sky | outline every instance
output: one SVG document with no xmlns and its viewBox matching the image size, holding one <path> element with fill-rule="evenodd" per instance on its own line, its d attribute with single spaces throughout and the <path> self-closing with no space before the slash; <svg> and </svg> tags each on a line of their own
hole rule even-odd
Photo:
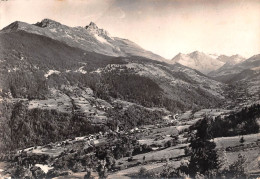
<svg viewBox="0 0 260 179">
<path fill-rule="evenodd" d="M 0 0 L 0 29 L 17 20 L 29 23 L 35 23 L 45 18 L 49 18 L 60 22 L 69 26 L 87 26 L 92 20 L 97 26 L 106 30 L 113 36 L 129 39 L 142 47 L 166 58 L 170 59 L 179 53 L 189 53 L 195 51 L 199 51 L 211 54 L 224 54 L 228 55 L 239 54 L 245 57 L 249 57 L 260 53 L 260 0 Z"/>
</svg>

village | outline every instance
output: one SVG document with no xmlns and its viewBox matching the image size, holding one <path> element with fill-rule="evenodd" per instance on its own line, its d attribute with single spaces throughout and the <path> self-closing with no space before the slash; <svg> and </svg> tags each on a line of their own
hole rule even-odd
<svg viewBox="0 0 260 179">
<path fill-rule="evenodd" d="M 108 178 L 131 178 L 142 169 L 149 171 L 158 172 L 167 166 L 176 167 L 187 162 L 189 157 L 184 153 L 189 144 L 188 137 L 189 127 L 201 119 L 206 115 L 216 116 L 223 115 L 228 115 L 229 110 L 215 109 L 205 109 L 196 112 L 188 111 L 184 113 L 165 116 L 163 118 L 164 122 L 159 123 L 152 125 L 145 125 L 127 130 L 122 130 L 117 126 L 116 130 L 111 130 L 104 132 L 77 137 L 57 142 L 42 146 L 34 146 L 21 150 L 9 155 L 1 156 L 1 174 L 3 178 L 9 178 L 12 171 L 17 169 L 16 166 L 23 166 L 22 175 L 35 175 L 42 177 L 75 178 L 81 178 L 90 173 L 95 179 L 103 175 Z M 244 142 L 241 147 L 241 136 L 215 138 L 216 147 L 220 156 L 225 158 L 226 162 L 225 166 L 231 163 L 238 157 L 238 153 L 247 156 L 247 171 L 253 173 L 259 170 L 257 166 L 259 162 L 259 147 L 260 143 L 258 134 L 243 135 Z M 26 168 L 33 168 L 30 173 Z M 8 165 L 11 160 L 13 165 Z"/>
</svg>

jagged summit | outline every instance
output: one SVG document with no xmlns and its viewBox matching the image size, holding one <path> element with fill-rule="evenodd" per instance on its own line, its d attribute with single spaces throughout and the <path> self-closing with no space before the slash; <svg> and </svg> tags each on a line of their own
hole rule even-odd
<svg viewBox="0 0 260 179">
<path fill-rule="evenodd" d="M 195 51 L 190 53 L 191 54 L 198 55 L 199 54 L 203 54 L 203 52 Z"/>
<path fill-rule="evenodd" d="M 175 62 L 177 61 L 181 59 L 181 58 L 185 58 L 189 57 L 191 61 L 193 57 L 194 58 L 197 58 L 205 56 L 208 56 L 202 52 L 196 51 L 190 53 L 189 54 L 179 53 L 171 60 Z"/>
<path fill-rule="evenodd" d="M 178 60 L 179 60 L 186 55 L 182 53 L 178 53 L 172 60 L 172 62 L 178 62 Z"/>
<path fill-rule="evenodd" d="M 54 28 L 52 27 L 57 27 L 61 26 L 61 22 L 60 24 L 59 22 L 46 18 L 44 19 L 40 22 L 37 22 L 35 25 L 39 27 L 46 28 L 44 27 Z"/>
<path fill-rule="evenodd" d="M 173 60 L 177 58 L 180 58 L 186 56 L 195 57 L 207 55 L 202 52 L 196 51 L 193 52 L 189 53 L 190 54 L 179 53 L 171 60 Z"/>
<path fill-rule="evenodd" d="M 98 29 L 97 25 L 93 22 L 89 22 L 91 23 L 84 28 L 88 29 Z"/>
<path fill-rule="evenodd" d="M 111 38 L 110 35 L 106 30 L 98 28 L 98 27 L 94 22 L 90 22 L 90 24 L 85 27 L 86 30 L 92 34 L 96 34 L 100 36 L 102 36 L 106 38 L 107 37 Z"/>
<path fill-rule="evenodd" d="M 182 56 L 186 54 L 180 53 L 179 53 L 175 56 L 177 57 L 178 56 Z"/>
<path fill-rule="evenodd" d="M 193 52 L 188 55 L 191 57 L 192 57 L 196 58 L 200 56 L 205 56 L 207 55 L 202 52 L 196 51 Z"/>
</svg>

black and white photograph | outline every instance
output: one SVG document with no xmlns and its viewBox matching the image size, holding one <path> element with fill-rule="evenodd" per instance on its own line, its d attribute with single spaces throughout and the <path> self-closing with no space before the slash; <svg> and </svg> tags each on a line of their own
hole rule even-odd
<svg viewBox="0 0 260 179">
<path fill-rule="evenodd" d="M 0 0 L 0 179 L 260 179 L 260 0 Z"/>
</svg>

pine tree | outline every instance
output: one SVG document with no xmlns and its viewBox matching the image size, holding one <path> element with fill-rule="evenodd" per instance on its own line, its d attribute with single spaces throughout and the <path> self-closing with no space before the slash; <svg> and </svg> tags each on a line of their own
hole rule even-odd
<svg viewBox="0 0 260 179">
<path fill-rule="evenodd" d="M 207 118 L 205 118 L 199 122 L 194 128 L 195 131 L 196 129 L 196 133 L 191 136 L 190 143 L 190 149 L 189 154 L 191 158 L 188 167 L 190 176 L 194 177 L 197 173 L 204 174 L 202 175 L 208 174 L 208 173 L 219 169 L 220 165 L 219 161 L 218 160 L 218 156 L 215 149 L 216 145 L 214 142 L 210 141 L 210 134 L 208 133 L 209 129 L 209 126 Z"/>
</svg>

